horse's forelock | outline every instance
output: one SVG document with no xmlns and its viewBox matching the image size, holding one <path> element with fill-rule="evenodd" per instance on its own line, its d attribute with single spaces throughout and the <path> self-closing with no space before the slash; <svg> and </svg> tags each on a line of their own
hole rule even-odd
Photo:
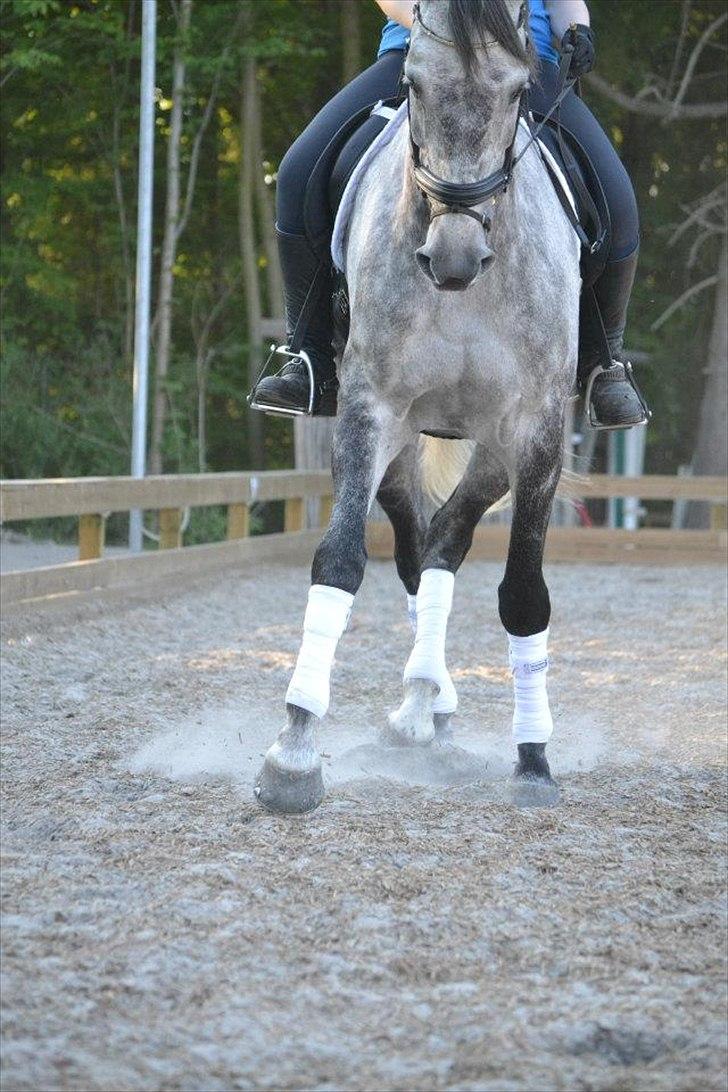
<svg viewBox="0 0 728 1092">
<path fill-rule="evenodd" d="M 453 41 L 468 73 L 473 68 L 476 58 L 476 48 L 494 40 L 515 58 L 531 68 L 534 62 L 529 47 L 522 42 L 505 0 L 450 0 L 448 10 L 450 29 Z"/>
</svg>

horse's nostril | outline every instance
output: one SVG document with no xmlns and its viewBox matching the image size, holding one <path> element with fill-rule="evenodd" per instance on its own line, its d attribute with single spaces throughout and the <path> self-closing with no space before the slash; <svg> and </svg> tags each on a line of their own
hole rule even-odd
<svg viewBox="0 0 728 1092">
<path fill-rule="evenodd" d="M 427 277 L 434 281 L 434 276 L 432 272 L 430 257 L 421 249 L 416 251 L 416 258 L 419 265 Z"/>
<path fill-rule="evenodd" d="M 482 258 L 480 264 L 480 268 L 481 272 L 485 272 L 492 264 L 494 260 L 495 256 L 491 251 L 491 253 Z"/>
</svg>

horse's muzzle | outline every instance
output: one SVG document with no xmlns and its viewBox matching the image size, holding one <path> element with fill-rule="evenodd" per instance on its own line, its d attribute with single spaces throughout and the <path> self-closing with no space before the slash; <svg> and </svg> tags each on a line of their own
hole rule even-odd
<svg viewBox="0 0 728 1092">
<path fill-rule="evenodd" d="M 485 243 L 482 252 L 468 261 L 464 256 L 453 262 L 441 260 L 429 253 L 427 245 L 416 250 L 416 258 L 419 266 L 431 282 L 440 290 L 461 291 L 466 289 L 483 273 L 487 270 L 494 260 L 495 254 Z"/>
<path fill-rule="evenodd" d="M 466 290 L 494 261 L 494 253 L 489 245 L 487 233 L 469 217 L 456 215 L 443 215 L 432 218 L 424 243 L 416 252 L 416 259 L 423 272 L 436 287 L 443 290 Z"/>
</svg>

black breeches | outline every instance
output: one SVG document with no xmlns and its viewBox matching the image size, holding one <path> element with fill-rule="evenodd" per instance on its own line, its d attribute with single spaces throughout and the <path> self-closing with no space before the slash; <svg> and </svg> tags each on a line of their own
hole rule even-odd
<svg viewBox="0 0 728 1092">
<path fill-rule="evenodd" d="M 603 187 L 610 214 L 612 234 L 609 261 L 617 261 L 634 252 L 639 243 L 639 224 L 636 200 L 630 178 L 609 139 L 583 100 L 572 91 L 565 98 L 561 106 L 561 118 L 565 127 L 572 132 L 583 145 L 591 160 Z M 544 115 L 550 108 L 559 90 L 558 66 L 542 59 L 538 77 L 529 95 L 530 106 L 534 113 Z"/>
<path fill-rule="evenodd" d="M 404 50 L 393 50 L 386 53 L 336 94 L 318 113 L 289 149 L 280 164 L 277 180 L 277 226 L 282 231 L 298 235 L 305 234 L 304 203 L 306 184 L 315 164 L 332 138 L 342 126 L 359 111 L 371 103 L 394 96 L 398 89 L 404 58 Z M 328 206 L 322 200 L 321 207 L 310 211 L 312 235 L 317 236 L 330 230 Z"/>
</svg>

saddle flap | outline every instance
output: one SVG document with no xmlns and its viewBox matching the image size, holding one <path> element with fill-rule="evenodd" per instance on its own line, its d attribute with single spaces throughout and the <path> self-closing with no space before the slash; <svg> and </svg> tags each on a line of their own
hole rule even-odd
<svg viewBox="0 0 728 1092">
<path fill-rule="evenodd" d="M 608 206 L 602 185 L 590 157 L 573 133 L 562 124 L 561 135 L 568 158 L 564 157 L 556 126 L 549 121 L 539 133 L 539 141 L 544 144 L 569 184 L 570 191 L 580 222 L 592 237 L 601 229 L 603 233 L 600 245 L 591 251 L 582 246 L 581 266 L 583 282 L 588 285 L 595 282 L 603 270 L 611 245 L 611 221 Z M 601 224 L 593 224 L 593 213 L 580 196 L 580 187 L 572 181 L 575 174 L 593 202 Z M 549 174 L 556 188 L 560 185 L 549 169 Z M 538 114 L 534 119 L 539 120 Z"/>
</svg>

